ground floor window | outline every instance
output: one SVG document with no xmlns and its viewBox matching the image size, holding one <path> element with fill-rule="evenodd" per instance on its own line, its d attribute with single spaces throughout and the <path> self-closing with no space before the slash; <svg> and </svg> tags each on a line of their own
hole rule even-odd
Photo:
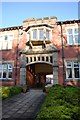
<svg viewBox="0 0 80 120">
<path fill-rule="evenodd" d="M 80 77 L 80 62 L 72 62 L 68 61 L 67 63 L 66 61 L 66 79 L 79 79 Z"/>
<path fill-rule="evenodd" d="M 0 79 L 7 79 L 5 80 L 10 79 L 12 78 L 12 64 L 6 63 L 2 64 L 0 64 Z"/>
</svg>

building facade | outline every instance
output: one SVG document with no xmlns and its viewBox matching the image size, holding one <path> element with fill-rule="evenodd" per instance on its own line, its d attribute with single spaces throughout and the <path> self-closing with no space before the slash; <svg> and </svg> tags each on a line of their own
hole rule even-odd
<svg viewBox="0 0 80 120">
<path fill-rule="evenodd" d="M 0 84 L 3 85 L 9 86 L 10 85 L 24 85 L 28 83 L 31 87 L 35 87 L 42 86 L 46 81 L 46 75 L 52 74 L 53 76 L 53 84 L 75 85 L 80 86 L 80 29 L 79 24 L 80 26 L 80 20 L 76 20 L 60 21 L 57 20 L 57 17 L 53 16 L 54 17 L 47 17 L 35 19 L 34 18 L 30 18 L 24 21 L 23 20 L 22 26 L 3 28 L 0 29 Z"/>
</svg>

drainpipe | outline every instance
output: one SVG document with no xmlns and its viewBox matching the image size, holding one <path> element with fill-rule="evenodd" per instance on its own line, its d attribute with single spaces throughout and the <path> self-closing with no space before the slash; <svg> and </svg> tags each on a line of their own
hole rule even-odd
<svg viewBox="0 0 80 120">
<path fill-rule="evenodd" d="M 63 36 L 62 25 L 63 23 L 62 22 L 60 23 L 61 29 L 61 36 L 62 48 L 62 58 L 63 70 L 63 83 L 64 87 L 66 87 L 65 74 L 65 70 L 64 57 L 64 45 Z"/>
<path fill-rule="evenodd" d="M 16 85 L 17 75 L 17 68 L 18 56 L 18 48 L 19 42 L 18 44 L 19 34 L 19 27 L 18 30 L 18 34 L 17 38 L 16 51 L 16 58 L 15 71 L 15 76 L 14 85 Z"/>
</svg>

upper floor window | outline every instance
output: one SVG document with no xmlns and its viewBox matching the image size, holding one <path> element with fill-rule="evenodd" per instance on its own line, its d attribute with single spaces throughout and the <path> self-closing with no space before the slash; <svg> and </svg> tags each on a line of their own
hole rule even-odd
<svg viewBox="0 0 80 120">
<path fill-rule="evenodd" d="M 0 38 L 0 50 L 12 49 L 12 46 L 13 34 L 7 34 L 5 35 L 1 35 Z"/>
<path fill-rule="evenodd" d="M 48 41 L 49 40 L 50 42 L 52 34 L 51 29 L 52 28 L 44 27 L 45 26 L 41 27 L 31 28 L 30 29 L 27 33 L 27 38 L 30 40 L 36 41 L 40 41 L 44 40 L 44 39 Z"/>
<path fill-rule="evenodd" d="M 80 44 L 79 32 L 78 28 L 74 28 L 70 29 L 67 29 L 67 33 L 68 43 L 70 45 Z"/>
<path fill-rule="evenodd" d="M 49 30 L 46 30 L 46 39 L 49 39 L 50 37 L 50 35 Z"/>
<path fill-rule="evenodd" d="M 4 37 L 5 40 L 8 40 L 8 36 L 6 34 Z"/>
<path fill-rule="evenodd" d="M 33 39 L 37 39 L 37 30 L 35 28 L 33 31 Z"/>
<path fill-rule="evenodd" d="M 39 40 L 43 40 L 44 36 L 44 34 L 43 29 L 39 29 Z"/>
<path fill-rule="evenodd" d="M 67 62 L 66 65 L 66 78 L 69 79 L 79 79 L 80 77 L 80 62 Z"/>
<path fill-rule="evenodd" d="M 0 79 L 7 79 L 5 80 L 10 79 L 12 78 L 12 64 L 8 64 L 4 63 L 6 64 L 0 64 Z"/>
</svg>

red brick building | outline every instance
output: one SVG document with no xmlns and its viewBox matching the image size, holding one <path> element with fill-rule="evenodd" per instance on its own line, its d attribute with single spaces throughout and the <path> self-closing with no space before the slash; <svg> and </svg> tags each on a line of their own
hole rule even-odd
<svg viewBox="0 0 80 120">
<path fill-rule="evenodd" d="M 80 30 L 79 26 L 80 24 L 80 20 L 78 20 L 58 21 L 56 17 L 51 17 L 40 18 L 36 19 L 32 18 L 23 21 L 22 26 L 11 27 L 7 28 L 1 28 L 0 31 L 0 84 L 5 85 L 25 85 L 27 80 L 29 81 L 30 86 L 35 87 L 41 85 L 46 82 L 46 75 L 52 74 L 53 76 L 53 84 L 67 84 L 76 85 L 80 86 Z"/>
</svg>

